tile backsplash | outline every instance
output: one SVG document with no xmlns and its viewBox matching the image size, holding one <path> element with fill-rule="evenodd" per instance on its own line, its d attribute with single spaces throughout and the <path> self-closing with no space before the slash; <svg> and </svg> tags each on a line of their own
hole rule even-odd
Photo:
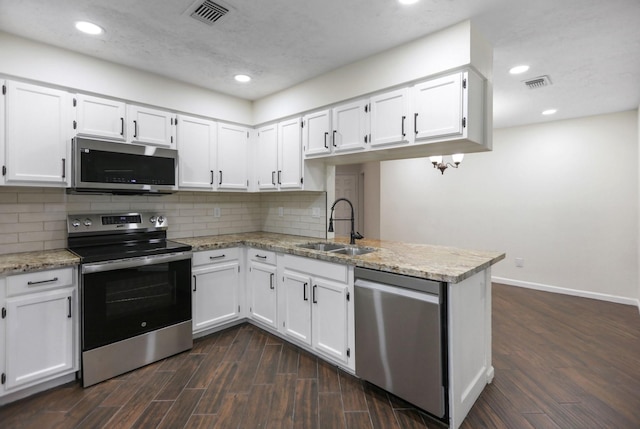
<svg viewBox="0 0 640 429">
<path fill-rule="evenodd" d="M 176 238 L 260 231 L 324 238 L 326 221 L 326 192 L 225 193 L 189 192 L 178 192 L 172 195 L 154 196 L 78 195 L 68 195 L 63 188 L 0 187 L 0 254 L 53 249 L 66 247 L 66 218 L 68 213 L 153 211 L 168 216 L 170 223 L 168 234 L 169 238 Z"/>
</svg>

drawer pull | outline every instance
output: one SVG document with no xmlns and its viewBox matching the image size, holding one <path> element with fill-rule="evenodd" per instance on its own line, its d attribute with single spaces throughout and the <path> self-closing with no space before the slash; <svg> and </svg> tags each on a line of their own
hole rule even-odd
<svg viewBox="0 0 640 429">
<path fill-rule="evenodd" d="M 210 260 L 214 260 L 224 258 L 227 256 L 224 254 L 216 256 L 210 256 L 209 258 Z"/>
<path fill-rule="evenodd" d="M 263 256 L 258 254 L 254 255 L 258 258 L 263 259 L 267 259 L 267 256 Z"/>
<path fill-rule="evenodd" d="M 34 285 L 38 285 L 42 284 L 55 282 L 59 280 L 57 276 L 52 279 L 37 281 L 29 281 L 28 280 L 27 285 L 31 286 Z"/>
</svg>

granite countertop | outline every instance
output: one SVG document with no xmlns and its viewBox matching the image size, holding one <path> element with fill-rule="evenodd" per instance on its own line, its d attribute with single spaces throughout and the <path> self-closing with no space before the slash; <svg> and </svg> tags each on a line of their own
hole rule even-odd
<svg viewBox="0 0 640 429">
<path fill-rule="evenodd" d="M 301 248 L 296 245 L 313 242 L 336 242 L 348 245 L 348 239 L 323 240 L 315 238 L 271 233 L 257 232 L 249 233 L 175 239 L 175 241 L 191 245 L 194 251 L 198 251 L 239 246 L 249 246 L 277 252 L 313 258 L 326 261 L 385 271 L 452 283 L 457 283 L 487 268 L 506 257 L 503 252 L 467 250 L 450 247 L 368 239 L 358 240 L 356 245 L 376 248 L 374 252 L 362 255 L 352 256 Z M 47 251 L 29 252 L 0 255 L 0 275 L 72 266 L 79 264 L 80 258 L 65 248 Z"/>
<path fill-rule="evenodd" d="M 32 271 L 77 266 L 80 262 L 80 258 L 73 253 L 65 249 L 54 249 L 54 250 L 26 252 L 0 255 L 0 275 L 14 274 Z"/>
<path fill-rule="evenodd" d="M 376 248 L 374 252 L 362 255 L 352 256 L 300 248 L 295 245 L 313 242 L 336 242 L 348 244 L 348 238 L 340 238 L 333 240 L 324 240 L 315 238 L 259 232 L 252 233 L 186 238 L 174 240 L 193 246 L 193 251 L 206 250 L 244 245 L 279 252 L 372 269 L 385 271 L 452 283 L 457 283 L 487 268 L 505 258 L 505 254 L 501 252 L 469 250 L 450 247 L 368 239 L 358 240 L 356 245 Z"/>
</svg>

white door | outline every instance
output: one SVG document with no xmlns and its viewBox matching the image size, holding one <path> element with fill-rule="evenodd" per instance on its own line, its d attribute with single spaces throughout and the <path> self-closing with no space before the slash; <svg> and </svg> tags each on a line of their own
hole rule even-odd
<svg viewBox="0 0 640 429">
<path fill-rule="evenodd" d="M 6 299 L 7 312 L 6 323 L 7 328 L 6 339 L 7 344 L 6 363 L 6 390 L 45 379 L 74 369 L 74 326 L 75 293 L 73 288 L 64 289 Z"/>
<path fill-rule="evenodd" d="M 239 318 L 239 265 L 237 261 L 228 263 L 217 264 L 205 269 L 193 273 L 192 295 L 193 331 L 195 332 L 210 328 L 235 319 Z"/>
<path fill-rule="evenodd" d="M 331 136 L 331 110 L 321 110 L 323 111 L 314 112 L 304 116 L 303 121 L 304 125 L 303 130 L 303 143 L 305 156 L 309 156 L 327 154 L 331 152 L 331 147 L 332 143 Z"/>
<path fill-rule="evenodd" d="M 336 359 L 347 362 L 348 333 L 347 320 L 347 290 L 347 285 L 321 279 L 313 279 L 312 296 L 312 305 L 313 347 L 318 351 Z"/>
<path fill-rule="evenodd" d="M 252 318 L 273 328 L 277 328 L 276 313 L 277 315 L 276 294 L 276 266 L 251 261 L 249 277 L 250 299 L 250 311 Z"/>
<path fill-rule="evenodd" d="M 248 128 L 225 124 L 218 124 L 218 154 L 217 158 L 218 166 L 218 189 L 240 190 L 244 190 L 248 189 L 248 162 L 249 134 Z"/>
<path fill-rule="evenodd" d="M 212 121 L 180 115 L 178 119 L 177 132 L 177 146 L 179 153 L 179 165 L 178 169 L 179 187 L 190 188 L 214 189 L 214 156 L 216 148 L 217 124 Z"/>
<path fill-rule="evenodd" d="M 284 270 L 283 283 L 281 290 L 284 294 L 284 331 L 286 335 L 311 346 L 311 304 L 310 295 L 311 281 L 309 277 L 292 271 Z"/>
<path fill-rule="evenodd" d="M 368 139 L 368 100 L 361 100 L 337 106 L 333 110 L 333 129 L 332 136 L 334 152 L 356 151 L 365 149 Z"/>
<path fill-rule="evenodd" d="M 408 88 L 404 88 L 375 96 L 370 99 L 371 109 L 371 146 L 396 145 L 409 142 L 410 132 L 409 134 L 410 123 L 407 119 L 408 111 Z"/>
<path fill-rule="evenodd" d="M 82 136 L 106 138 L 121 141 L 126 141 L 126 131 L 125 127 L 126 119 L 126 106 L 123 102 L 80 94 L 76 96 L 77 102 L 77 135 Z"/>
<path fill-rule="evenodd" d="M 6 108 L 6 160 L 6 184 L 14 182 L 26 182 L 45 185 L 68 186 L 70 166 L 69 158 L 72 130 L 72 98 L 70 94 L 63 91 L 17 82 L 7 81 Z"/>
<path fill-rule="evenodd" d="M 258 132 L 257 149 L 256 154 L 257 158 L 255 162 L 257 173 L 258 188 L 261 190 L 272 190 L 277 188 L 278 152 L 278 147 L 277 124 L 273 124 L 260 128 Z"/>
<path fill-rule="evenodd" d="M 413 117 L 415 140 L 463 134 L 463 102 L 462 73 L 457 73 L 452 75 L 430 80 L 416 85 L 412 88 L 413 94 L 414 118 Z"/>
<path fill-rule="evenodd" d="M 279 159 L 278 182 L 280 189 L 302 189 L 302 148 L 300 118 L 295 118 L 290 120 L 278 123 L 278 149 Z"/>
<path fill-rule="evenodd" d="M 130 125 L 130 141 L 134 143 L 141 143 L 173 148 L 175 147 L 174 138 L 174 115 L 170 112 L 137 106 L 129 106 L 128 111 L 128 121 Z"/>
</svg>

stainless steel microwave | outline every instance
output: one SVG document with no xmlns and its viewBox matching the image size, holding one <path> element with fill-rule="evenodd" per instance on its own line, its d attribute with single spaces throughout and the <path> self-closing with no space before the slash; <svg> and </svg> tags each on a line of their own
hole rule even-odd
<svg viewBox="0 0 640 429">
<path fill-rule="evenodd" d="M 75 193 L 90 192 L 124 194 L 170 193 L 176 190 L 176 179 L 177 151 L 175 150 L 150 146 L 88 139 L 75 137 L 73 141 L 72 148 L 72 187 L 69 192 Z"/>
</svg>

